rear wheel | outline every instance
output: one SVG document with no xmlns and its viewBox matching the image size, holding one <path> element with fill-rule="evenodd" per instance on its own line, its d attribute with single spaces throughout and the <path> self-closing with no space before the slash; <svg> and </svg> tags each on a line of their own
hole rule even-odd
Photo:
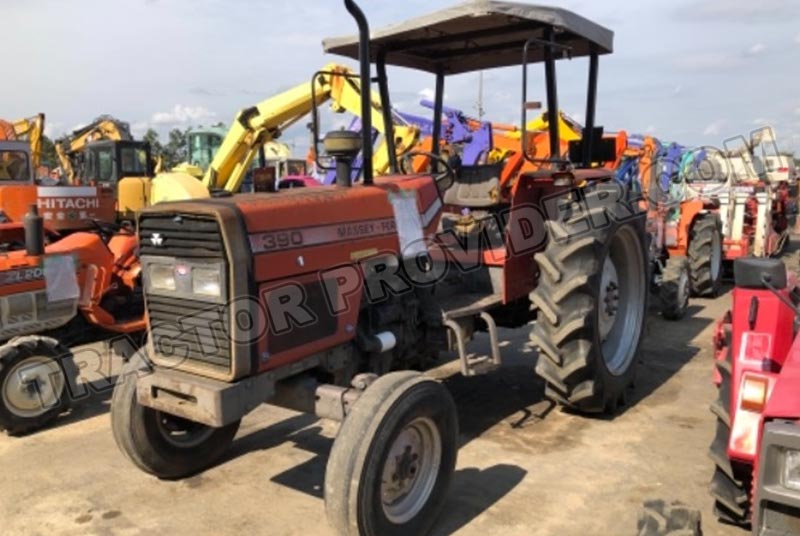
<svg viewBox="0 0 800 536">
<path fill-rule="evenodd" d="M 732 362 L 731 347 L 732 334 L 730 323 L 723 327 L 724 335 L 716 354 L 721 357 L 714 362 L 719 379 L 718 396 L 709 408 L 716 417 L 716 433 L 709 450 L 709 456 L 716 466 L 710 485 L 710 492 L 714 499 L 714 512 L 721 521 L 746 527 L 750 520 L 750 497 L 748 492 L 752 478 L 752 467 L 732 461 L 727 454 L 727 448 L 731 435 L 730 418 Z"/>
<path fill-rule="evenodd" d="M 722 225 L 718 214 L 706 213 L 698 216 L 691 230 L 688 251 L 688 256 L 690 267 L 691 288 L 693 296 L 716 297 L 721 289 L 723 253 Z"/>
<path fill-rule="evenodd" d="M 549 242 L 545 250 L 534 256 L 541 270 L 538 285 L 529 297 L 539 312 L 531 334 L 532 343 L 540 353 L 535 371 L 546 381 L 546 395 L 560 404 L 587 413 L 614 412 L 625 397 L 634 380 L 636 359 L 644 328 L 648 286 L 643 212 L 621 221 L 619 194 L 619 185 L 601 183 L 585 193 L 586 206 L 590 207 L 588 214 L 562 221 L 547 221 Z M 590 229 L 586 222 L 595 223 Z"/>
<path fill-rule="evenodd" d="M 77 377 L 71 351 L 53 338 L 37 336 L 25 336 L 13 339 L 0 347 L 0 412 L 0 430 L 4 430 L 10 435 L 18 435 L 30 432 L 45 426 L 70 407 L 70 383 Z"/>
<path fill-rule="evenodd" d="M 423 535 L 428 533 L 442 508 L 455 466 L 457 451 L 457 413 L 451 396 L 440 383 L 415 372 L 396 372 L 379 377 L 356 402 L 340 428 L 328 461 L 325 478 L 325 502 L 328 519 L 340 534 L 350 536 L 386 536 Z"/>
<path fill-rule="evenodd" d="M 687 311 L 691 292 L 690 287 L 689 265 L 688 260 L 684 257 L 670 257 L 666 263 L 662 275 L 662 279 L 660 289 L 660 296 L 662 304 L 662 314 L 664 318 L 671 320 L 679 320 L 684 317 Z"/>
<path fill-rule="evenodd" d="M 231 443 L 239 427 L 239 421 L 220 428 L 215 428 L 165 413 L 140 405 L 137 400 L 136 387 L 138 375 L 142 369 L 141 350 L 123 369 L 113 394 L 111 405 L 111 416 L 113 436 L 122 453 L 141 470 L 163 479 L 176 479 L 186 477 L 205 469 L 218 460 Z"/>
</svg>

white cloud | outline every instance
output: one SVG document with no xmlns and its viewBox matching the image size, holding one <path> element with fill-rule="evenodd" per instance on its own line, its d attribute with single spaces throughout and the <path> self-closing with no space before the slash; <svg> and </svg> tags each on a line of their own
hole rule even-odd
<svg viewBox="0 0 800 536">
<path fill-rule="evenodd" d="M 192 106 L 176 104 L 170 112 L 157 112 L 152 115 L 151 122 L 156 125 L 169 125 L 196 124 L 210 120 L 216 117 L 215 113 L 202 106 Z"/>
<path fill-rule="evenodd" d="M 645 133 L 648 134 L 652 134 L 656 132 L 656 128 L 654 125 L 650 125 L 645 129 Z"/>
<path fill-rule="evenodd" d="M 799 107 L 795 109 L 794 112 L 795 115 L 800 116 L 800 107 Z"/>
<path fill-rule="evenodd" d="M 47 124 L 46 122 L 44 132 L 47 137 L 54 139 L 61 137 L 65 133 L 64 124 L 59 122 L 52 122 Z"/>
<path fill-rule="evenodd" d="M 775 123 L 775 121 L 771 119 L 759 118 L 752 120 L 752 124 L 755 126 L 766 126 L 771 125 Z"/>
<path fill-rule="evenodd" d="M 756 56 L 761 54 L 767 50 L 766 44 L 759 42 L 752 45 L 747 51 L 747 55 L 752 56 Z"/>
<path fill-rule="evenodd" d="M 673 90 L 673 95 L 678 95 L 682 93 L 684 88 L 683 87 L 682 85 L 677 85 Z"/>
<path fill-rule="evenodd" d="M 800 45 L 800 33 L 799 33 L 795 36 L 794 40 L 795 44 Z"/>
<path fill-rule="evenodd" d="M 430 88 L 422 88 L 424 89 L 420 90 L 418 94 L 421 99 L 432 100 L 430 101 L 434 100 L 435 96 L 435 90 Z"/>
<path fill-rule="evenodd" d="M 724 126 L 724 121 L 719 120 L 713 122 L 706 127 L 703 132 L 703 136 L 716 136 L 720 135 L 722 127 Z"/>
</svg>

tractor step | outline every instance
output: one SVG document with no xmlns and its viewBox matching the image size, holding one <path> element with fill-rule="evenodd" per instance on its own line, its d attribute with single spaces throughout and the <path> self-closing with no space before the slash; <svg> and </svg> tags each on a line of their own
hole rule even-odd
<svg viewBox="0 0 800 536">
<path fill-rule="evenodd" d="M 502 304 L 502 297 L 498 295 L 488 295 L 468 294 L 443 300 L 441 304 L 443 308 L 442 317 L 444 325 L 453 332 L 461 366 L 461 371 L 464 376 L 474 376 L 488 373 L 502 365 L 497 327 L 493 317 L 486 311 L 491 307 Z M 467 343 L 474 329 L 474 322 L 479 317 L 486 325 L 490 338 L 490 355 L 471 356 L 467 351 Z"/>
</svg>

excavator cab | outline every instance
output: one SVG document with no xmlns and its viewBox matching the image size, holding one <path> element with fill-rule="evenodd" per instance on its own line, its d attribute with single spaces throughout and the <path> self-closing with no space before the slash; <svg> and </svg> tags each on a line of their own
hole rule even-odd
<svg viewBox="0 0 800 536">
<path fill-rule="evenodd" d="M 89 143 L 83 151 L 82 170 L 80 174 L 82 184 L 95 186 L 116 192 L 118 203 L 117 210 L 119 218 L 125 220 L 132 220 L 136 212 L 147 206 L 150 195 L 150 180 L 154 175 L 153 162 L 149 143 L 140 141 L 119 141 L 106 140 Z"/>
<path fill-rule="evenodd" d="M 4 184 L 14 183 L 17 184 L 31 184 L 33 178 L 31 165 L 30 150 L 27 142 L 13 141 L 0 141 L 0 181 Z"/>
</svg>

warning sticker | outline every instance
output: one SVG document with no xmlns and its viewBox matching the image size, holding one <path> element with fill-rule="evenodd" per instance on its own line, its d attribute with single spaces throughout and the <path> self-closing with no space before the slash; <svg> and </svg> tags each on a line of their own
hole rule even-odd
<svg viewBox="0 0 800 536">
<path fill-rule="evenodd" d="M 389 200 L 393 208 L 400 245 L 400 250 L 404 258 L 412 258 L 418 255 L 427 253 L 427 246 L 423 238 L 422 225 L 417 204 L 416 191 L 401 191 L 389 194 Z"/>
<path fill-rule="evenodd" d="M 47 298 L 49 302 L 78 299 L 80 293 L 77 278 L 75 262 L 74 258 L 70 255 L 55 255 L 45 257 L 43 264 Z"/>
</svg>

